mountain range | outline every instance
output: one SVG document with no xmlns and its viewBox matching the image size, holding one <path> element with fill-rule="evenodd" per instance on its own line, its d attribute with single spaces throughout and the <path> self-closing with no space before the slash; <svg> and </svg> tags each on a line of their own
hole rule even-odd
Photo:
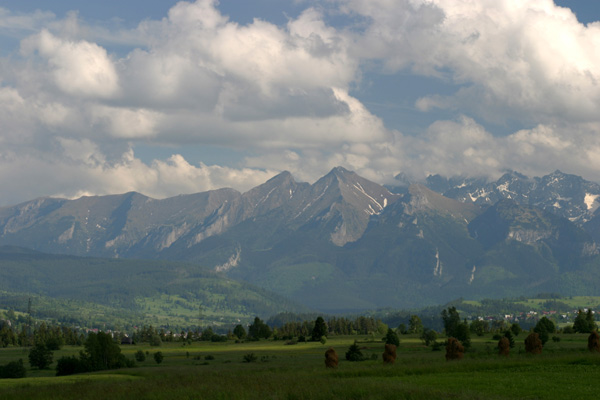
<svg viewBox="0 0 600 400">
<path fill-rule="evenodd" d="M 92 257 L 176 260 L 202 266 L 226 277 L 251 283 L 313 309 L 329 312 L 355 311 L 383 307 L 409 308 L 441 303 L 459 297 L 506 297 L 557 291 L 565 295 L 597 293 L 600 282 L 600 253 L 596 243 L 600 241 L 600 185 L 557 171 L 545 177 L 532 179 L 511 171 L 493 183 L 482 179 L 431 176 L 423 183 L 412 183 L 400 176 L 396 187 L 379 185 L 339 166 L 313 184 L 296 182 L 290 173 L 284 172 L 245 193 L 224 189 L 158 200 L 136 193 L 106 196 L 83 197 L 75 200 L 43 198 L 0 209 L 0 244 L 25 247 L 39 251 Z"/>
</svg>

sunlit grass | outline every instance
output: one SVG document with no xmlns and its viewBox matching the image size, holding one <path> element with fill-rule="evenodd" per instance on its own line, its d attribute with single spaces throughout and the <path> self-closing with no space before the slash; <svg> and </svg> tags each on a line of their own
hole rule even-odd
<svg viewBox="0 0 600 400">
<path fill-rule="evenodd" d="M 195 342 L 191 344 L 169 343 L 156 348 L 145 345 L 122 346 L 123 353 L 130 359 L 138 349 L 150 355 L 135 368 L 64 377 L 52 377 L 53 371 L 28 371 L 30 378 L 0 381 L 0 399 L 274 399 L 432 399 L 441 398 L 464 399 L 547 399 L 594 398 L 599 391 L 600 355 L 586 351 L 587 335 L 560 335 L 561 342 L 548 342 L 541 356 L 526 355 L 522 348 L 525 332 L 516 338 L 516 345 L 508 358 L 498 356 L 491 335 L 472 338 L 473 346 L 462 361 L 445 362 L 444 351 L 434 351 L 424 346 L 416 336 L 402 336 L 395 365 L 382 365 L 383 342 L 373 341 L 371 336 L 329 338 L 325 345 L 313 342 L 288 345 L 281 341 L 267 341 L 236 343 Z M 356 339 L 368 360 L 363 362 L 347 362 L 343 354 Z M 324 365 L 324 352 L 330 346 L 335 348 L 341 360 L 337 370 L 327 370 Z M 22 348 L 0 349 L 0 362 L 5 363 L 12 359 L 24 358 Z M 80 348 L 67 347 L 55 353 L 55 360 L 63 354 L 75 354 Z M 151 355 L 159 350 L 166 356 L 161 364 L 156 364 Z M 243 363 L 244 355 L 254 352 L 257 362 Z"/>
</svg>

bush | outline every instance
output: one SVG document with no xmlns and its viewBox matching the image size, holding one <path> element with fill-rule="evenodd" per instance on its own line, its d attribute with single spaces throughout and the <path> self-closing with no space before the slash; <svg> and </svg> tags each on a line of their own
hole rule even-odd
<svg viewBox="0 0 600 400">
<path fill-rule="evenodd" d="M 365 358 L 359 347 L 355 341 L 354 344 L 350 346 L 348 350 L 345 354 L 345 356 L 346 360 L 351 361 L 363 361 L 366 359 Z"/>
<path fill-rule="evenodd" d="M 0 379 L 11 379 L 24 378 L 26 375 L 26 370 L 23 364 L 23 360 L 19 359 L 18 361 L 13 361 L 3 366 L 0 366 Z"/>
<path fill-rule="evenodd" d="M 154 353 L 153 357 L 156 363 L 159 364 L 163 361 L 164 357 L 162 353 L 163 352 L 157 351 L 159 352 Z"/>
<path fill-rule="evenodd" d="M 74 356 L 67 357 L 65 356 L 58 359 L 56 369 L 56 376 L 63 376 L 86 372 L 90 371 L 89 365 L 85 361 Z"/>
<path fill-rule="evenodd" d="M 215 357 L 212 355 L 207 355 L 203 358 L 206 360 L 215 360 Z"/>
<path fill-rule="evenodd" d="M 136 361 L 140 362 L 144 362 L 146 360 L 146 356 L 144 352 L 142 350 L 138 350 L 135 354 L 134 356 Z"/>
<path fill-rule="evenodd" d="M 249 353 L 243 356 L 243 362 L 248 363 L 256 362 L 258 359 L 258 357 L 253 353 Z"/>
</svg>

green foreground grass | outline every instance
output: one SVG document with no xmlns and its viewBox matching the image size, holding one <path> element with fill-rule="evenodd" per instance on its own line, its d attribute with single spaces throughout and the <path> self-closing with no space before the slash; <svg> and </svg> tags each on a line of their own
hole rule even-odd
<svg viewBox="0 0 600 400">
<path fill-rule="evenodd" d="M 423 346 L 417 338 L 403 336 L 395 365 L 382 365 L 383 342 L 367 342 L 365 337 L 331 337 L 325 346 L 318 343 L 301 343 L 293 345 L 269 341 L 238 343 L 221 343 L 165 344 L 161 347 L 123 346 L 122 350 L 130 359 L 137 350 L 149 351 L 149 357 L 135 368 L 54 378 L 54 371 L 29 370 L 27 379 L 0 380 L 0 399 L 280 399 L 530 399 L 552 399 L 595 398 L 600 391 L 600 354 L 590 354 L 586 349 L 587 335 L 561 335 L 561 342 L 548 342 L 542 355 L 530 356 L 523 352 L 524 333 L 516 338 L 517 344 L 508 358 L 496 355 L 496 342 L 489 337 L 474 338 L 472 348 L 462 360 L 446 362 L 443 351 L 435 352 Z M 349 362 L 344 359 L 344 353 L 356 338 L 369 361 Z M 27 363 L 27 351 L 19 348 L 0 349 L 0 365 L 21 358 Z M 327 370 L 324 365 L 324 351 L 331 346 L 336 349 L 341 362 L 336 370 Z M 64 355 L 76 354 L 81 348 L 66 347 L 55 353 L 54 360 Z M 161 364 L 155 363 L 151 354 L 159 350 L 166 356 Z M 257 362 L 243 363 L 243 356 L 253 352 L 257 357 Z"/>
</svg>

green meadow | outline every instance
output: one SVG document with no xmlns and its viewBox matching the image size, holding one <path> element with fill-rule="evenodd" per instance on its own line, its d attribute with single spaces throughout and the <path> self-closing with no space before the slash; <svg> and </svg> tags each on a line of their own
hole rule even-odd
<svg viewBox="0 0 600 400">
<path fill-rule="evenodd" d="M 533 356 L 525 353 L 523 342 L 526 332 L 515 338 L 516 344 L 509 357 L 497 356 L 496 342 L 490 335 L 472 338 L 473 345 L 461 361 L 445 361 L 445 350 L 436 351 L 424 346 L 418 338 L 408 335 L 402 336 L 395 365 L 382 365 L 383 341 L 372 341 L 372 336 L 330 337 L 325 345 L 313 342 L 289 345 L 282 341 L 267 341 L 236 343 L 231 341 L 224 343 L 195 342 L 190 345 L 181 343 L 166 343 L 159 347 L 143 345 L 121 346 L 122 352 L 131 360 L 139 349 L 149 355 L 134 368 L 57 377 L 54 370 L 38 370 L 29 368 L 26 379 L 0 379 L 0 399 L 282 399 L 538 399 L 563 399 L 596 398 L 600 390 L 600 355 L 587 352 L 587 334 L 556 334 L 560 341 L 548 341 L 541 355 Z M 0 350 L 0 365 L 22 358 L 28 368 L 27 349 L 9 347 Z M 355 339 L 368 360 L 360 362 L 348 362 L 343 355 Z M 331 345 L 340 357 L 338 369 L 325 369 L 324 353 Z M 60 356 L 78 354 L 80 347 L 65 346 L 54 354 L 53 369 Z M 152 354 L 160 350 L 164 356 L 163 362 L 157 365 Z M 243 362 L 252 353 L 256 361 Z"/>
</svg>

